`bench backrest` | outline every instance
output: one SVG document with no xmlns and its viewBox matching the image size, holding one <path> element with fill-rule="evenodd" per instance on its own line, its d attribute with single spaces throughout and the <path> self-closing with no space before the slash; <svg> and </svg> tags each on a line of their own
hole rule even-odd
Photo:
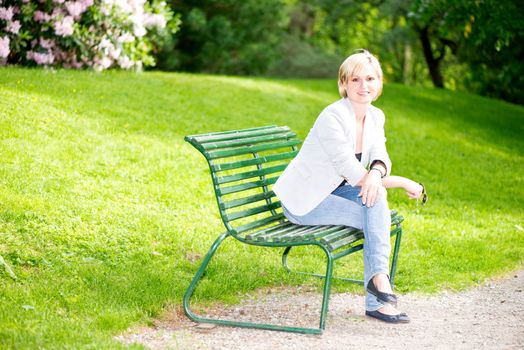
<svg viewBox="0 0 524 350">
<path fill-rule="evenodd" d="M 239 235 L 257 228 L 281 221 L 285 218 L 282 212 L 280 203 L 271 189 L 280 174 L 291 160 L 298 152 L 297 147 L 301 142 L 288 126 L 266 126 L 262 127 L 231 131 L 185 136 L 185 140 L 190 143 L 202 153 L 208 162 L 218 205 L 221 217 L 227 229 L 234 235 Z"/>
</svg>

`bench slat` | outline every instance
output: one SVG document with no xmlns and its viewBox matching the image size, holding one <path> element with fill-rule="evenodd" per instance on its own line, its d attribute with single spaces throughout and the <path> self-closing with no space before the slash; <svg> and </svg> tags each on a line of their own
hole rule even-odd
<svg viewBox="0 0 524 350">
<path fill-rule="evenodd" d="M 309 240 L 315 240 L 320 239 L 325 236 L 332 233 L 340 230 L 346 228 L 343 226 L 321 226 L 325 228 L 324 230 L 320 230 L 316 232 L 306 235 L 307 236 L 302 238 L 304 239 Z M 298 240 L 296 238 L 292 240 L 294 241 Z"/>
<path fill-rule="evenodd" d="M 294 151 L 265 156 L 262 157 L 239 161 L 226 163 L 216 164 L 211 164 L 211 170 L 216 172 L 235 169 L 243 167 L 251 166 L 266 163 L 293 158 L 298 154 L 298 150 Z"/>
<path fill-rule="evenodd" d="M 287 167 L 287 163 L 271 167 L 267 167 L 262 169 L 239 173 L 231 175 L 221 177 L 217 177 L 217 184 L 222 184 L 242 180 L 255 177 L 259 177 L 265 175 L 273 174 L 274 173 L 283 171 Z"/>
<path fill-rule="evenodd" d="M 215 159 L 246 154 L 277 149 L 286 147 L 290 147 L 300 145 L 301 141 L 297 139 L 292 140 L 277 142 L 267 143 L 259 145 L 251 146 L 247 146 L 231 149 L 205 152 L 206 158 L 211 159 Z"/>
<path fill-rule="evenodd" d="M 268 205 L 265 205 L 240 211 L 229 214 L 226 214 L 228 220 L 231 221 L 261 213 L 279 208 L 282 204 L 278 201 L 279 202 L 274 202 Z"/>
<path fill-rule="evenodd" d="M 314 240 L 315 234 L 321 234 L 322 232 L 326 232 L 326 230 L 332 230 L 333 226 L 309 226 L 315 229 L 310 231 L 304 232 L 300 235 L 291 235 L 283 239 L 284 242 L 289 242 L 301 240 L 308 241 L 312 240 L 312 237 Z"/>
<path fill-rule="evenodd" d="M 270 192 L 265 192 L 258 194 L 241 198 L 221 203 L 219 204 L 220 208 L 224 210 L 236 207 L 243 205 L 248 204 L 267 199 L 272 198 L 276 196 L 273 191 L 268 191 Z"/>
<path fill-rule="evenodd" d="M 283 131 L 278 133 L 273 133 L 260 136 L 253 137 L 249 137 L 238 139 L 236 138 L 231 140 L 210 142 L 208 143 L 203 143 L 202 145 L 205 150 L 212 150 L 219 149 L 236 147 L 246 145 L 250 145 L 272 141 L 286 139 L 284 140 L 290 139 L 296 137 L 296 133 L 289 131 Z"/>
<path fill-rule="evenodd" d="M 404 219 L 402 216 L 398 215 L 395 212 L 395 217 L 392 217 L 392 222 L 391 220 L 392 225 L 397 225 L 401 223 Z"/>
<path fill-rule="evenodd" d="M 266 186 L 273 184 L 278 180 L 278 176 L 276 177 L 268 178 L 263 180 L 259 180 L 231 186 L 224 187 L 220 187 L 216 190 L 219 195 L 223 195 L 235 193 L 254 188 Z"/>
<path fill-rule="evenodd" d="M 325 244 L 329 244 L 333 242 L 341 239 L 346 237 L 350 235 L 352 231 L 354 231 L 357 229 L 347 228 L 333 233 L 329 235 L 323 237 L 320 241 Z"/>
<path fill-rule="evenodd" d="M 362 239 L 364 235 L 362 231 L 355 230 L 357 231 L 352 231 L 353 233 L 343 238 L 333 242 L 327 244 L 329 250 L 332 251 L 336 250 L 344 246 L 349 245 Z"/>
<path fill-rule="evenodd" d="M 258 236 L 275 231 L 276 231 L 294 226 L 291 222 L 287 221 L 286 222 L 277 224 L 277 225 L 251 233 L 245 236 L 245 239 L 250 240 L 256 240 Z"/>
<path fill-rule="evenodd" d="M 193 140 L 201 144 L 207 142 L 220 141 L 231 140 L 241 138 L 265 135 L 277 132 L 290 131 L 289 127 L 281 126 L 283 127 L 273 126 L 268 126 L 264 127 L 254 128 L 239 130 L 205 134 L 193 135 L 186 136 L 187 139 Z"/>
<path fill-rule="evenodd" d="M 266 218 L 260 219 L 247 224 L 242 225 L 235 228 L 234 231 L 235 233 L 239 234 L 261 227 L 265 226 L 277 221 L 283 220 L 287 220 L 284 214 L 282 213 L 278 213 L 280 214 L 270 216 Z"/>
<path fill-rule="evenodd" d="M 277 230 L 266 233 L 257 237 L 257 240 L 262 241 L 269 241 L 276 237 L 284 235 L 289 233 L 290 232 L 294 232 L 298 230 L 302 230 L 302 228 L 306 228 L 309 226 L 301 226 L 292 224 L 294 225 Z"/>
<path fill-rule="evenodd" d="M 275 236 L 271 238 L 273 242 L 286 242 L 290 241 L 294 237 L 302 237 L 309 232 L 316 231 L 318 227 L 312 226 L 299 226 L 300 228 Z"/>
</svg>

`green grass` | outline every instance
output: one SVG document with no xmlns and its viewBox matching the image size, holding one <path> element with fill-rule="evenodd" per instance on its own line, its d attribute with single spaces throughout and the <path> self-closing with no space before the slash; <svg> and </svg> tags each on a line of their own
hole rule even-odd
<svg viewBox="0 0 524 350">
<path fill-rule="evenodd" d="M 190 145 L 183 142 L 183 135 L 272 124 L 288 125 L 304 137 L 321 109 L 338 98 L 334 81 L 286 81 L 182 74 L 109 72 L 98 73 L 1 68 L 0 79 L 0 253 L 19 279 L 13 280 L 0 265 L 0 348 L 90 349 L 121 347 L 112 337 L 133 325 L 147 324 L 169 306 L 178 305 L 200 259 L 222 229 L 205 161 Z M 394 164 L 393 172 L 424 182 L 431 196 L 427 207 L 419 207 L 398 190 L 390 193 L 390 204 L 406 217 L 397 283 L 399 291 L 435 292 L 444 289 L 459 290 L 522 266 L 524 251 L 523 191 L 524 107 L 466 94 L 388 84 L 378 104 L 387 115 L 388 149 Z M 279 265 L 279 250 L 254 249 L 231 241 L 221 247 L 194 300 L 202 306 L 214 300 L 234 302 L 240 294 L 261 286 L 317 282 L 285 274 Z M 309 249 L 299 255 L 308 269 L 319 268 L 323 262 L 321 252 Z M 361 257 L 353 257 L 339 267 L 336 272 L 361 274 Z M 341 283 L 335 283 L 336 290 L 361 290 Z"/>
</svg>

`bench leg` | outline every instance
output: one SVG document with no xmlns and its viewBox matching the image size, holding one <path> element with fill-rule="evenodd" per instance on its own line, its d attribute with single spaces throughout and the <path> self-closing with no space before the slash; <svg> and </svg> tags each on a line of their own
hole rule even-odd
<svg viewBox="0 0 524 350">
<path fill-rule="evenodd" d="M 390 274 L 390 283 L 393 289 L 394 287 L 394 280 L 396 272 L 398 257 L 400 246 L 402 234 L 402 229 L 403 228 L 399 227 L 397 229 L 398 231 L 396 235 L 395 244 L 393 253 L 393 257 L 391 265 Z"/>
<path fill-rule="evenodd" d="M 325 275 L 315 273 L 298 271 L 292 270 L 289 266 L 287 262 L 287 258 L 292 247 L 287 247 L 284 251 L 283 255 L 282 256 L 282 264 L 283 266 L 288 272 L 317 277 L 322 279 L 326 277 Z M 364 281 L 363 280 L 348 278 L 344 277 L 332 276 L 332 278 L 362 285 L 364 285 Z M 335 256 L 333 260 L 339 259 Z"/>
<path fill-rule="evenodd" d="M 399 226 L 392 231 L 390 235 L 395 235 L 395 243 L 393 253 L 393 257 L 390 269 L 390 282 L 392 287 L 394 288 L 394 279 L 395 277 L 401 241 L 402 232 L 402 228 Z M 284 250 L 282 257 L 282 265 L 288 272 L 312 276 L 320 278 L 325 278 L 325 276 L 321 274 L 307 272 L 297 271 L 292 270 L 288 265 L 287 258 L 292 247 L 291 245 Z M 358 250 L 361 250 L 363 246 L 359 245 L 345 252 L 338 254 L 333 255 L 334 261 L 342 257 L 350 254 Z M 343 277 L 333 276 L 332 278 L 362 285 L 364 285 L 364 281 L 362 280 Z"/>
<path fill-rule="evenodd" d="M 255 323 L 228 320 L 204 318 L 197 315 L 191 311 L 189 303 L 190 298 L 194 291 L 212 257 L 224 239 L 230 235 L 226 232 L 219 236 L 215 242 L 214 242 L 192 280 L 188 288 L 185 293 L 183 300 L 183 305 L 185 313 L 192 321 L 203 323 L 209 323 L 227 326 L 237 327 L 254 328 L 269 330 L 293 332 L 308 334 L 321 334 L 325 327 L 325 322 L 328 304 L 332 269 L 333 271 L 332 260 L 328 254 L 328 266 L 326 272 L 326 282 L 324 288 L 324 292 L 320 323 L 320 328 L 306 328 L 285 326 L 269 324 Z"/>
<path fill-rule="evenodd" d="M 324 330 L 325 328 L 326 320 L 327 316 L 329 299 L 330 295 L 331 282 L 333 274 L 333 258 L 330 253 L 326 251 L 327 262 L 325 279 L 324 283 L 323 298 L 321 310 L 320 323 L 320 329 Z"/>
<path fill-rule="evenodd" d="M 201 318 L 192 312 L 189 305 L 189 300 L 195 290 L 198 283 L 204 274 L 205 270 L 211 259 L 214 254 L 224 239 L 228 237 L 230 233 L 226 232 L 217 238 L 206 255 L 204 259 L 192 280 L 189 286 L 184 295 L 183 302 L 184 311 L 188 317 L 194 321 L 199 322 L 203 322 L 204 319 Z"/>
</svg>

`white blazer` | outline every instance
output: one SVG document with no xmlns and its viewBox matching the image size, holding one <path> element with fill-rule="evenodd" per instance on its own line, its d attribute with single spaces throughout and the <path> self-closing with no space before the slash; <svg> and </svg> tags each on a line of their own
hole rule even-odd
<svg viewBox="0 0 524 350">
<path fill-rule="evenodd" d="M 320 114 L 306 138 L 299 152 L 286 168 L 273 187 L 273 190 L 282 203 L 292 214 L 300 216 L 307 214 L 325 199 L 345 179 L 350 185 L 355 186 L 366 173 L 366 169 L 371 161 L 378 160 L 383 162 L 387 169 L 387 174 L 391 174 L 391 162 L 385 146 L 384 125 L 385 118 L 383 112 L 379 109 L 370 105 L 365 118 L 362 143 L 362 157 L 360 162 L 355 158 L 356 136 L 356 123 L 355 114 L 348 98 L 343 98 L 326 107 Z"/>
</svg>

